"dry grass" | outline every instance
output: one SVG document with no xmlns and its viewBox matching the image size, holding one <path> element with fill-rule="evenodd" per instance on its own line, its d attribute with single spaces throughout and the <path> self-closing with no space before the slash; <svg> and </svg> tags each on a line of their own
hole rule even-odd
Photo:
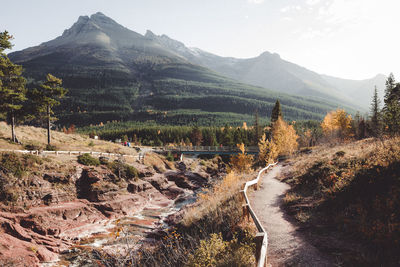
<svg viewBox="0 0 400 267">
<path fill-rule="evenodd" d="M 287 209 L 296 219 L 299 223 L 315 232 L 318 239 L 321 232 L 334 240 L 338 236 L 345 236 L 348 241 L 359 243 L 369 249 L 359 252 L 344 249 L 346 256 L 341 259 L 349 266 L 399 265 L 400 259 L 398 252 L 400 248 L 400 186 L 400 136 L 383 140 L 369 139 L 338 145 L 334 147 L 319 147 L 313 150 L 312 154 L 298 156 L 292 160 L 292 170 L 284 179 L 293 186 L 284 198 Z M 333 242 L 329 251 L 344 248 L 337 248 Z M 354 254 L 363 254 L 355 258 Z M 344 242 L 344 238 L 336 243 Z"/>
<path fill-rule="evenodd" d="M 154 153 L 146 153 L 146 154 L 143 161 L 144 165 L 151 167 L 158 172 L 162 173 L 167 171 L 167 169 L 173 170 L 177 169 L 175 167 L 175 163 L 170 161 L 166 160 L 164 156 Z"/>
<path fill-rule="evenodd" d="M 238 194 L 243 183 L 242 178 L 233 172 L 228 173 L 221 182 L 217 184 L 211 189 L 207 189 L 198 195 L 197 203 L 187 211 L 184 216 L 183 221 L 184 225 L 190 225 L 199 220 L 203 218 L 205 214 L 209 214 L 216 210 L 220 205 L 235 194 Z"/>
<path fill-rule="evenodd" d="M 286 193 L 283 199 L 284 203 L 287 204 L 291 204 L 297 202 L 301 198 L 298 194 L 294 193 Z"/>
<path fill-rule="evenodd" d="M 331 160 L 338 156 L 335 154 L 340 151 L 345 152 L 343 158 L 345 160 L 364 157 L 367 155 L 382 149 L 385 144 L 380 141 L 371 138 L 362 140 L 338 145 L 334 145 L 330 146 L 323 145 L 313 148 L 312 154 L 300 155 L 296 156 L 290 159 L 290 163 L 293 163 L 292 169 L 293 173 L 297 176 L 302 175 L 313 165 L 318 161 L 323 160 L 321 159 Z"/>
<path fill-rule="evenodd" d="M 136 154 L 136 150 L 106 141 L 91 139 L 87 136 L 79 134 L 66 134 L 62 132 L 55 131 L 51 131 L 52 137 L 52 145 L 56 146 L 57 150 L 74 151 L 95 151 L 111 153 L 132 154 Z M 0 122 L 0 149 L 23 149 L 25 145 L 34 145 L 44 149 L 47 143 L 47 129 L 30 126 L 20 126 L 16 127 L 16 136 L 23 145 L 19 145 L 10 143 L 11 135 L 11 127 L 4 122 Z"/>
</svg>

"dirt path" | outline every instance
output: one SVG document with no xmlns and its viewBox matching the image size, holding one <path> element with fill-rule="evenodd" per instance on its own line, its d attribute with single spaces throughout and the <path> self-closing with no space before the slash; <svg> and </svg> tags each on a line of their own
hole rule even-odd
<svg viewBox="0 0 400 267">
<path fill-rule="evenodd" d="M 262 178 L 260 189 L 251 193 L 250 198 L 250 202 L 262 224 L 268 233 L 268 262 L 273 266 L 335 266 L 329 262 L 315 247 L 308 243 L 302 234 L 296 231 L 296 226 L 288 220 L 288 217 L 280 207 L 281 203 L 286 191 L 289 189 L 290 186 L 275 179 L 281 170 L 283 166 L 277 165 L 265 175 Z"/>
</svg>

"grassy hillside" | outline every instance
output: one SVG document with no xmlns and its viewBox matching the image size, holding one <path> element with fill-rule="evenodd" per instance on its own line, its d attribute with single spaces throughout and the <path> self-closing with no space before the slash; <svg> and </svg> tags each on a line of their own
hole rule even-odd
<svg viewBox="0 0 400 267">
<path fill-rule="evenodd" d="M 90 139 L 87 135 L 75 134 L 65 134 L 61 132 L 52 131 L 52 145 L 54 145 L 57 150 L 72 151 L 95 151 L 111 153 L 136 154 L 135 150 L 114 143 L 98 140 Z M 10 142 L 11 138 L 11 130 L 10 126 L 3 122 L 0 122 L 0 149 L 13 149 L 17 150 L 24 149 L 44 150 L 47 144 L 47 133 L 46 129 L 29 126 L 20 126 L 16 128 L 16 134 L 21 144 L 17 144 Z"/>
<path fill-rule="evenodd" d="M 292 170 L 284 179 L 293 186 L 287 194 L 285 198 L 286 205 L 289 211 L 303 228 L 313 233 L 311 239 L 323 250 L 336 254 L 342 260 L 344 265 L 362 266 L 394 266 L 400 263 L 399 252 L 400 249 L 400 179 L 400 139 L 396 138 L 383 141 L 369 139 L 329 148 L 324 147 L 318 148 L 309 155 L 305 156 L 300 156 L 292 160 Z"/>
</svg>

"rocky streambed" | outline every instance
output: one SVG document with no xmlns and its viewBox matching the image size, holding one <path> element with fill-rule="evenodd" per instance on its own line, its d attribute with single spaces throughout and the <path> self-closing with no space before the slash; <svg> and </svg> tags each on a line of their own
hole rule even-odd
<svg viewBox="0 0 400 267">
<path fill-rule="evenodd" d="M 92 266 L 92 260 L 87 258 L 86 256 L 82 257 L 82 251 L 90 251 L 94 249 L 99 249 L 103 252 L 113 255 L 114 254 L 126 255 L 144 246 L 152 246 L 156 241 L 154 237 L 158 236 L 158 232 L 163 231 L 172 226 L 169 220 L 170 215 L 176 215 L 185 207 L 196 201 L 196 194 L 195 192 L 185 196 L 183 200 L 165 207 L 158 207 L 154 206 L 146 207 L 142 210 L 134 214 L 128 216 L 124 216 L 104 224 L 102 228 L 98 228 L 97 232 L 82 238 L 78 243 L 67 250 L 63 251 L 59 261 L 55 264 L 49 264 L 46 266 L 58 266 L 62 265 L 71 266 Z"/>
<path fill-rule="evenodd" d="M 81 257 L 82 251 L 100 247 L 105 253 L 125 253 L 140 246 L 145 243 L 151 244 L 154 240 L 154 233 L 168 226 L 171 217 L 177 218 L 176 214 L 185 206 L 195 201 L 196 192 L 209 185 L 213 177 L 219 176 L 218 169 L 201 167 L 198 163 L 196 168 L 188 170 L 186 164 L 182 163 L 174 168 L 162 171 L 135 162 L 135 167 L 139 170 L 141 178 L 135 181 L 124 181 L 104 167 L 91 167 L 77 166 L 75 172 L 69 175 L 49 174 L 39 177 L 32 177 L 29 181 L 34 184 L 29 187 L 30 195 L 40 196 L 40 203 L 35 205 L 33 201 L 23 203 L 29 203 L 29 207 L 2 205 L 0 213 L 0 265 L 13 264 L 20 266 L 81 266 L 86 261 Z M 192 168 L 194 162 L 189 162 Z M 28 199 L 38 199 L 33 196 Z M 91 262 L 86 262 L 89 267 Z"/>
</svg>

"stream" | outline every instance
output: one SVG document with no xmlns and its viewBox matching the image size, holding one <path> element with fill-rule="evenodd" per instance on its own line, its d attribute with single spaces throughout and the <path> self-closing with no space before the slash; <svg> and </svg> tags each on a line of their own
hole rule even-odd
<svg viewBox="0 0 400 267">
<path fill-rule="evenodd" d="M 111 220 L 101 227 L 97 232 L 81 238 L 79 242 L 68 250 L 60 255 L 59 261 L 51 265 L 43 265 L 44 267 L 57 266 L 71 266 L 75 267 L 82 266 L 81 261 L 82 250 L 102 249 L 104 251 L 110 253 L 125 253 L 129 251 L 137 249 L 143 244 L 147 242 L 151 245 L 155 240 L 147 236 L 156 230 L 163 229 L 167 229 L 168 225 L 165 223 L 165 219 L 170 215 L 179 211 L 184 207 L 195 202 L 199 190 L 186 195 L 184 200 L 166 207 L 156 208 L 151 205 L 132 215 L 128 216 L 124 216 L 117 219 Z M 92 266 L 89 262 L 86 266 Z"/>
</svg>

